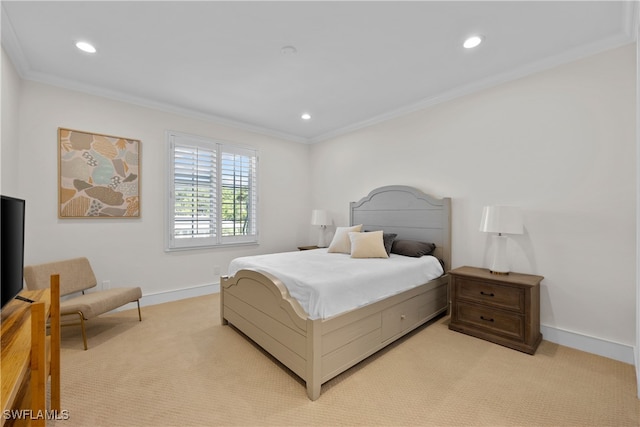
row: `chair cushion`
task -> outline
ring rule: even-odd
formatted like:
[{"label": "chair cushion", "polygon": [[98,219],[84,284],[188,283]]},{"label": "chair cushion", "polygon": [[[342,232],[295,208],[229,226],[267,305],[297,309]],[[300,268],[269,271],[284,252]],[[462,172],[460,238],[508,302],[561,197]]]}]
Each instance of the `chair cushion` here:
[{"label": "chair cushion", "polygon": [[82,311],[85,321],[122,306],[130,302],[134,302],[138,300],[142,297],[141,287],[132,287],[130,288],[114,288],[102,291],[91,292],[61,301],[60,308],[62,315]]},{"label": "chair cushion", "polygon": [[60,274],[60,292],[61,296],[70,294],[91,288],[96,286],[97,281],[89,262],[86,257],[65,260],[36,265],[25,266],[24,271],[24,277],[27,288],[31,290],[50,288],[50,276],[56,274]]}]

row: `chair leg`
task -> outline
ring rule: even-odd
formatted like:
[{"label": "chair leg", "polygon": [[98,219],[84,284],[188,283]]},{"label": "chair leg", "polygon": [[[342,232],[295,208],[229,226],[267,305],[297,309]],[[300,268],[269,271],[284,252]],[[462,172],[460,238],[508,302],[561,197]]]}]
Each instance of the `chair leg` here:
[{"label": "chair leg", "polygon": [[81,330],[83,339],[84,348],[85,352],[88,348],[85,328],[84,317],[82,313],[82,312],[78,312],[80,319]]},{"label": "chair leg", "polygon": [[[85,321],[83,313],[80,311],[78,311],[74,313],[64,313],[67,314],[76,314],[79,316],[81,329],[83,340],[84,350],[86,351],[88,349],[86,333],[85,326]],[[142,320],[141,315],[141,311],[140,304],[139,300],[136,300],[137,304],[139,319],[140,322]],[[69,325],[61,325],[64,326],[71,326]],[[75,326],[78,323],[74,323]]]},{"label": "chair leg", "polygon": [[87,350],[88,346],[87,345],[87,340],[85,328],[84,316],[82,312],[81,311],[77,311],[75,312],[71,312],[61,313],[61,316],[65,316],[78,315],[80,320],[79,323],[63,323],[60,325],[61,327],[74,326],[80,325],[83,339],[84,350]]}]

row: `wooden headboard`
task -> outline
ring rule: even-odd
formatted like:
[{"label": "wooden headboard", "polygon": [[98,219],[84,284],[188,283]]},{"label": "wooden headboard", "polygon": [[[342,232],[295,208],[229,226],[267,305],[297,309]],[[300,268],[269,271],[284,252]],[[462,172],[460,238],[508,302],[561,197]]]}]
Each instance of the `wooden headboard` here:
[{"label": "wooden headboard", "polygon": [[375,189],[359,201],[350,203],[350,221],[351,225],[363,224],[363,230],[370,231],[382,230],[387,233],[397,233],[397,239],[405,239],[431,242],[437,246],[434,255],[443,260],[445,264],[445,272],[451,269],[451,198],[436,199],[410,186],[386,186]]}]

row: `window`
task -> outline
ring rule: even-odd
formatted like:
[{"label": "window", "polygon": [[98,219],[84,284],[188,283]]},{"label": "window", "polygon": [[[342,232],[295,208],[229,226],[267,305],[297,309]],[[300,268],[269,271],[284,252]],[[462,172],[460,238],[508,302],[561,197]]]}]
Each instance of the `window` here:
[{"label": "window", "polygon": [[168,216],[166,249],[171,250],[248,243],[257,243],[258,230],[257,225],[257,152],[258,151],[200,137],[172,132],[167,133],[169,167],[169,194],[167,206]]}]

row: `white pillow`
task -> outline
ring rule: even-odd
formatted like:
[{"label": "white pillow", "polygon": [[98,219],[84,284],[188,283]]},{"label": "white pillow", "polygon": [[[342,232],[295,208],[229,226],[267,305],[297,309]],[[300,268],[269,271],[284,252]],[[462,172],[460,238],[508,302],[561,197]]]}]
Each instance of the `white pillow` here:
[{"label": "white pillow", "polygon": [[354,226],[348,227],[337,227],[333,238],[331,243],[328,248],[328,253],[351,253],[351,244],[348,233],[351,232],[360,232],[362,228],[362,224]]},{"label": "white pillow", "polygon": [[383,231],[373,231],[375,232],[356,233],[352,232],[348,233],[351,243],[351,258],[387,258],[389,257],[385,249],[383,239]]}]

